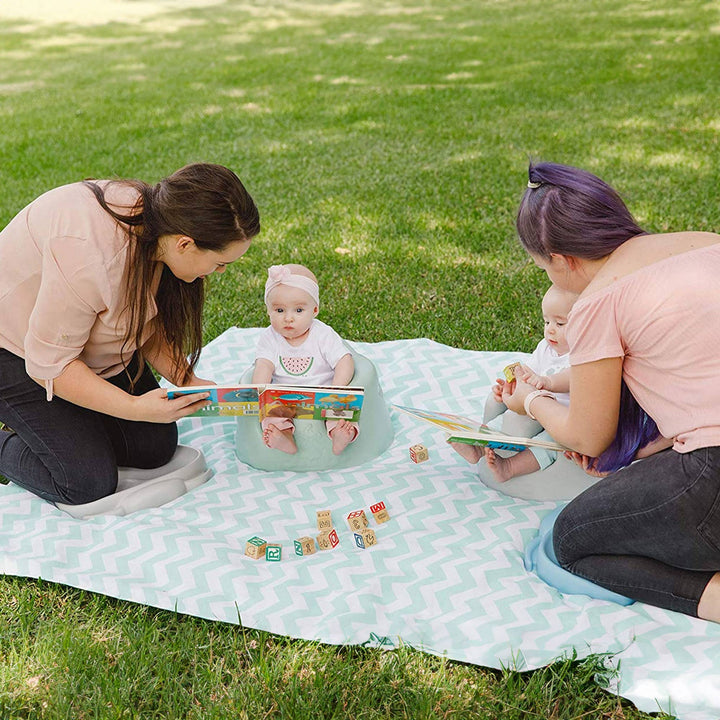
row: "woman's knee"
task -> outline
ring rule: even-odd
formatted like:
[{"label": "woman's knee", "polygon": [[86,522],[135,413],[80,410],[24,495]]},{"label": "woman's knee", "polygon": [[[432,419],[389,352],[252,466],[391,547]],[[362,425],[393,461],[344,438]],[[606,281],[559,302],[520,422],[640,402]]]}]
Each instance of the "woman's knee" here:
[{"label": "woman's knee", "polygon": [[93,502],[114,493],[117,487],[118,477],[118,468],[108,457],[104,462],[97,462],[88,468],[79,463],[68,466],[61,466],[51,470],[52,482],[58,495],[58,501],[66,504],[77,505]]},{"label": "woman's knee", "polygon": [[156,458],[156,465],[153,467],[159,467],[170,462],[176,452],[178,445],[178,433],[176,424],[162,425],[163,430],[159,435],[157,443]]},{"label": "woman's knee", "polygon": [[578,547],[573,541],[573,532],[578,526],[578,521],[573,508],[573,503],[571,503],[563,509],[554,522],[552,538],[555,556],[560,566],[567,570],[580,556]]},{"label": "woman's knee", "polygon": [[135,437],[129,455],[129,465],[136,468],[152,469],[163,466],[171,460],[177,450],[178,442],[178,431],[175,423],[168,424],[149,424],[140,435]]}]

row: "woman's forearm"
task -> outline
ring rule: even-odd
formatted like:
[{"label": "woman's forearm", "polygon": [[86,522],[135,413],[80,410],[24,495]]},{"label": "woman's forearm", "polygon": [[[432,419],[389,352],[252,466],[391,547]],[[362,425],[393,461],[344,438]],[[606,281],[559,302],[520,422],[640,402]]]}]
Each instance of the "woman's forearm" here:
[{"label": "woman's forearm", "polygon": [[[622,358],[609,358],[571,367],[570,406],[566,406],[549,397],[537,396],[531,401],[530,410],[544,428],[557,442],[574,451],[593,457],[599,456],[614,439],[618,423],[620,391],[622,376]],[[525,415],[525,398],[536,389],[531,385],[518,381],[512,393],[508,387],[503,394],[503,400],[510,409]]]},{"label": "woman's forearm", "polygon": [[189,378],[183,377],[186,371],[190,372],[189,364],[186,361],[181,368],[178,368],[171,354],[167,348],[154,337],[154,338],[143,347],[143,353],[146,360],[158,374],[175,385],[185,385],[192,384],[191,380],[193,373],[191,373]]},{"label": "woman's forearm", "polygon": [[[100,377],[83,362],[76,359],[69,364],[58,377],[53,380],[53,394],[76,405],[116,417],[131,420],[138,420],[136,402],[135,397],[108,382]],[[39,384],[45,387],[45,381],[33,378]]]}]

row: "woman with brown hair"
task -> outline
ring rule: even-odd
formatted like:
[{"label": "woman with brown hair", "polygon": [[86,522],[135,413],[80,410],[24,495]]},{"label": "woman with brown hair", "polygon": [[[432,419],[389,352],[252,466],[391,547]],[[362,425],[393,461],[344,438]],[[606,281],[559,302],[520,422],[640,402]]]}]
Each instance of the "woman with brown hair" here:
[{"label": "woman with brown hair", "polygon": [[156,469],[169,461],[178,445],[175,421],[197,410],[208,394],[184,396],[169,400],[151,370],[176,384],[209,384],[193,374],[201,349],[205,277],[243,256],[260,227],[258,209],[237,176],[224,166],[200,163],[183,167],[154,186],[136,180],[88,181],[57,187],[31,202],[0,233],[0,421],[13,430],[0,432],[0,472],[11,481],[52,502],[74,505],[91,502],[115,492],[119,466]]}]

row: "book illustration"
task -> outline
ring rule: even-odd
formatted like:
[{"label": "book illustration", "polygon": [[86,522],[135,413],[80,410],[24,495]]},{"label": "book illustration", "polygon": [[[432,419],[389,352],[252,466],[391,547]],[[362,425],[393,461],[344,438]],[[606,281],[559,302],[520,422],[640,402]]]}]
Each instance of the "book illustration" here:
[{"label": "book illustration", "polygon": [[359,421],[364,395],[364,389],[355,387],[322,387],[311,388],[292,386],[270,385],[264,387],[259,394],[260,419],[267,417],[286,417],[300,420],[305,419],[323,420],[344,419],[351,421]]},{"label": "book illustration", "polygon": [[529,438],[512,436],[461,415],[418,409],[394,404],[395,408],[418,419],[422,420],[446,432],[449,441],[513,451],[520,451],[528,447],[540,447],[550,450],[562,452],[567,449],[557,443],[534,437]]},{"label": "book illustration", "polygon": [[211,385],[209,386],[190,386],[168,389],[168,398],[171,399],[178,396],[201,392],[210,392],[209,400],[211,404],[204,407],[191,415],[200,417],[211,416],[259,416],[259,390],[261,386],[255,385],[231,386],[223,386]]},{"label": "book illustration", "polygon": [[196,417],[231,416],[256,416],[261,420],[267,417],[285,417],[302,420],[307,419],[319,420],[344,419],[356,422],[360,417],[364,396],[364,388],[331,386],[315,387],[280,385],[251,385],[228,386],[187,386],[168,389],[168,399],[192,393],[210,392],[210,404],[190,415]]}]

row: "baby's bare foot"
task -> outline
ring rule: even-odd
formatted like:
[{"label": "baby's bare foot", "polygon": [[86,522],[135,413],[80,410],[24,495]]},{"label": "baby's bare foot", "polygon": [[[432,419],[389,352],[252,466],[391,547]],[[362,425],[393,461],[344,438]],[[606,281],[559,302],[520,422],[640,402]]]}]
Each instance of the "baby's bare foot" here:
[{"label": "baby's bare foot", "polygon": [[511,466],[510,458],[504,458],[496,454],[491,448],[487,448],[485,454],[487,465],[493,476],[496,482],[501,483],[506,481],[514,477]]},{"label": "baby's bare foot", "polygon": [[477,464],[484,455],[484,451],[482,446],[478,446],[457,442],[449,442],[449,445],[470,464]]},{"label": "baby's bare foot", "polygon": [[338,423],[329,434],[332,441],[332,451],[334,455],[338,455],[342,453],[347,446],[354,440],[357,435],[357,430],[349,421],[342,419]]},{"label": "baby's bare foot", "polygon": [[275,425],[271,425],[263,431],[263,441],[266,446],[272,449],[277,449],[288,454],[293,454],[297,453],[297,447],[294,440],[293,433],[291,429],[283,431],[279,430]]}]

